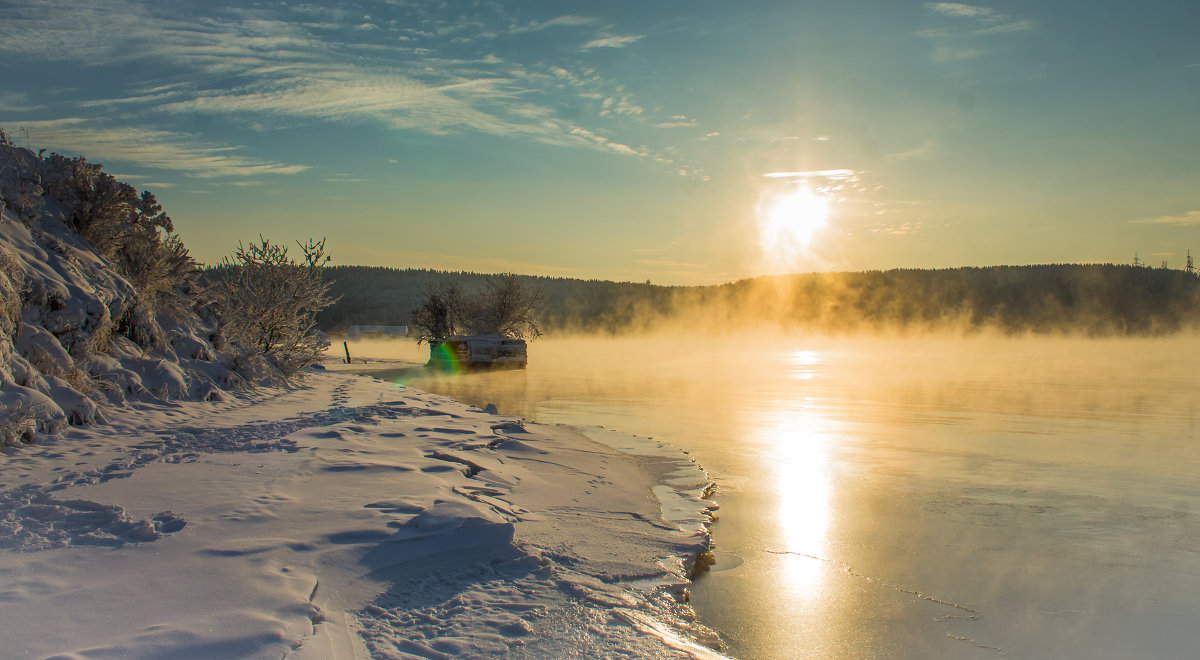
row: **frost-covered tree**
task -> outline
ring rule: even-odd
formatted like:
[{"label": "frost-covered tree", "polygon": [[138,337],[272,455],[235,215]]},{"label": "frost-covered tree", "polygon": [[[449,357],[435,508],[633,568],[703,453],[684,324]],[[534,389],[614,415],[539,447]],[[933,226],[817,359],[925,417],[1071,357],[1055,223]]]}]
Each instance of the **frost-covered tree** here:
[{"label": "frost-covered tree", "polygon": [[421,297],[417,307],[412,312],[411,323],[417,330],[418,342],[435,342],[467,330],[467,314],[466,300],[461,287],[457,282],[448,282],[438,285],[431,285]]},{"label": "frost-covered tree", "polygon": [[159,240],[159,230],[169,235],[173,230],[173,224],[151,192],[142,192],[102,171],[102,165],[88,162],[84,157],[69,158],[52,152],[40,162],[41,184],[47,194],[59,198],[69,210],[68,222],[106,258],[111,258],[123,247],[133,242]]},{"label": "frost-covered tree", "polygon": [[541,334],[537,321],[537,316],[545,305],[546,297],[543,289],[528,285],[522,277],[512,273],[489,276],[475,295],[471,325],[473,332],[477,334],[493,334],[509,337],[527,339],[538,338]]},{"label": "frost-covered tree", "polygon": [[297,243],[302,253],[299,262],[290,258],[286,247],[260,237],[259,242],[244,246],[239,243],[232,258],[222,262],[222,275],[209,291],[219,311],[222,332],[238,353],[235,367],[246,369],[258,358],[264,358],[288,380],[316,360],[328,346],[328,341],[315,323],[316,313],[335,301],[329,294],[330,284],[322,278],[322,269],[331,260],[324,252],[325,240]]}]

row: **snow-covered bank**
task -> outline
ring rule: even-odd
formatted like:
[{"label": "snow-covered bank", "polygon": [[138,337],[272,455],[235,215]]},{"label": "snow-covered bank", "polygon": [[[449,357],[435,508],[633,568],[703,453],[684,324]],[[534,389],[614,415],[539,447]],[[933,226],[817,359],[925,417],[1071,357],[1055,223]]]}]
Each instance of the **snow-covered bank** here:
[{"label": "snow-covered bank", "polygon": [[687,581],[684,561],[707,547],[704,505],[693,496],[667,497],[669,517],[653,492],[667,473],[676,492],[704,488],[705,474],[683,458],[624,453],[563,426],[522,425],[435,395],[409,391],[366,377],[317,372],[298,390],[268,390],[209,403],[140,404],[114,414],[111,425],[68,430],[65,436],[3,451],[0,487],[0,647],[11,657],[316,657],[702,657],[715,654],[693,640],[714,641],[679,600]]}]

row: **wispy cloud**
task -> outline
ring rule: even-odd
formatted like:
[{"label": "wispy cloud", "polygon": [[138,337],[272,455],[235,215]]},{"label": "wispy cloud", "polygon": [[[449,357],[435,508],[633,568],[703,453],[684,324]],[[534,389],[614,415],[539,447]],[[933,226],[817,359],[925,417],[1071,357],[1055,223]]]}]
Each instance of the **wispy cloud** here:
[{"label": "wispy cloud", "polygon": [[147,31],[131,11],[139,8],[121,0],[106,3],[66,2],[53,7],[41,2],[14,2],[5,6],[5,18],[0,23],[0,52],[12,58],[27,58],[48,61],[60,61],[84,58],[110,60],[120,58],[123,43]]},{"label": "wispy cloud", "polygon": [[1141,224],[1161,224],[1179,226],[1191,226],[1200,225],[1200,210],[1192,210],[1179,215],[1168,215],[1142,218],[1132,221]]},{"label": "wispy cloud", "polygon": [[942,2],[926,3],[925,5],[930,11],[947,16],[960,17],[969,17],[973,18],[994,16],[995,12],[993,9],[960,3]]},{"label": "wispy cloud", "polygon": [[664,268],[675,268],[694,269],[705,268],[705,264],[678,261],[666,259],[640,259],[634,261],[640,265]]},{"label": "wispy cloud", "polygon": [[841,195],[860,188],[859,172],[851,169],[829,169],[825,170],[791,171],[770,172],[763,174],[764,178],[773,179],[784,185],[791,184],[799,184],[827,195]]},{"label": "wispy cloud", "polygon": [[[584,128],[579,127],[575,127],[570,130],[571,135],[587,143],[612,152],[627,155],[645,157],[649,155],[644,149],[636,149],[625,144],[616,142],[606,137]],[[670,162],[668,161],[662,160],[662,162]]]},{"label": "wispy cloud", "polygon": [[933,140],[928,140],[920,145],[903,151],[885,155],[885,159],[896,161],[925,160],[931,158],[937,150],[937,145]]},{"label": "wispy cloud", "polygon": [[978,39],[990,35],[1009,34],[1034,30],[1037,26],[1032,20],[1011,16],[988,7],[950,2],[934,2],[923,5],[929,12],[940,19],[939,25],[916,32],[917,36],[930,39],[935,43],[932,58],[940,63],[971,59],[982,55],[986,52],[977,45]]},{"label": "wispy cloud", "polygon": [[[310,119],[345,120],[359,118],[374,118],[399,128],[415,128],[441,135],[454,129],[472,129],[495,134],[508,135],[520,132],[522,127],[476,108],[477,104],[508,98],[512,92],[502,88],[505,81],[496,79],[480,79],[440,85],[429,85],[400,74],[376,73],[338,66],[298,64],[282,75],[263,76],[257,81],[229,90],[203,90],[183,99],[160,104],[158,110],[177,113],[184,112],[249,116],[255,114]],[[542,127],[533,126],[535,132]]]},{"label": "wispy cloud", "polygon": [[829,180],[851,180],[856,178],[858,173],[854,170],[848,169],[832,169],[828,170],[796,171],[787,171],[764,173],[763,177],[775,179],[802,180],[824,179]]},{"label": "wispy cloud", "polygon": [[564,15],[549,20],[539,25],[542,28],[557,26],[579,26],[591,24],[596,22],[596,18],[573,15]]},{"label": "wispy cloud", "polygon": [[1026,19],[1012,19],[1008,17],[999,17],[1001,18],[992,24],[977,28],[969,32],[969,35],[978,35],[997,34],[1029,31],[1035,29],[1035,24],[1032,20]]},{"label": "wispy cloud", "polygon": [[623,95],[619,97],[610,97],[603,99],[601,106],[600,116],[609,116],[614,114],[627,115],[640,115],[644,113],[644,108],[634,103],[628,95]]},{"label": "wispy cloud", "polygon": [[669,121],[654,124],[658,128],[671,128],[694,127],[699,125],[698,121],[684,115],[673,115]]},{"label": "wispy cloud", "polygon": [[510,29],[510,33],[515,34],[545,30],[549,28],[561,26],[576,27],[592,24],[596,22],[595,18],[574,15],[564,15],[546,21],[536,22],[521,26],[517,26]]},{"label": "wispy cloud", "polygon": [[[648,117],[646,106],[584,64],[573,70],[536,61],[519,61],[520,51],[492,52],[500,36],[558,28],[585,30],[594,35],[580,50],[627,47],[644,37],[595,30],[596,19],[571,14],[521,25],[511,20],[500,5],[481,6],[475,14],[447,15],[416,3],[389,4],[390,17],[379,7],[305,5],[232,9],[200,16],[183,16],[176,10],[133,0],[113,0],[100,4],[85,0],[61,0],[61,11],[48,11],[41,0],[17,0],[0,23],[0,57],[40,61],[77,61],[85,65],[105,66],[145,60],[175,68],[167,85],[153,81],[106,98],[89,98],[60,110],[75,117],[93,114],[111,137],[117,115],[155,135],[158,148],[177,145],[173,158],[145,155],[149,162],[192,162],[198,173],[204,150],[179,132],[149,129],[205,116],[260,131],[327,121],[346,122],[375,121],[392,128],[439,134],[475,132],[659,160],[674,167],[674,157],[611,134],[622,127],[673,123]],[[595,99],[585,112],[560,113],[564,89],[580,99]],[[12,94],[0,97],[0,110],[33,110]],[[249,165],[233,159],[205,171]],[[489,42],[466,50],[476,54],[465,58],[462,43]],[[83,134],[59,132],[77,145]],[[292,167],[264,161],[262,167]],[[138,153],[131,147],[121,157]]]},{"label": "wispy cloud", "polygon": [[43,109],[47,106],[32,101],[27,94],[10,90],[0,90],[0,111],[9,112],[24,112]]},{"label": "wispy cloud", "polygon": [[598,37],[584,44],[580,50],[587,50],[599,48],[623,48],[642,39],[644,35],[610,35]]},{"label": "wispy cloud", "polygon": [[103,128],[89,120],[72,118],[59,120],[15,122],[28,131],[34,143],[53,149],[84,154],[94,162],[112,161],[181,172],[200,178],[241,177],[275,174],[295,174],[308,169],[308,165],[286,164],[260,160],[235,154],[241,148],[217,147],[202,144],[190,136],[170,132],[133,128]]},{"label": "wispy cloud", "polygon": [[932,54],[933,60],[939,62],[950,62],[969,59],[977,57],[984,52],[976,48],[962,47],[943,44],[936,46]]},{"label": "wispy cloud", "polygon": [[903,222],[905,223],[882,225],[870,228],[870,232],[886,235],[897,236],[916,234],[923,232],[926,226],[925,223],[919,222]]}]

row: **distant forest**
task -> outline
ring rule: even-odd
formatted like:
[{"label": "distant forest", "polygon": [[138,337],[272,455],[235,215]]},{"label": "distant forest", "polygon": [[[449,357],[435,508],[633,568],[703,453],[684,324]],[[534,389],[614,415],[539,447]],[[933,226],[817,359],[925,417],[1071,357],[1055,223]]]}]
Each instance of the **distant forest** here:
[{"label": "distant forest", "polygon": [[[528,282],[545,290],[548,300],[540,324],[544,333],[591,332],[618,334],[655,328],[688,327],[728,332],[765,324],[822,333],[994,329],[1007,333],[1078,333],[1092,336],[1159,335],[1200,327],[1200,278],[1184,271],[1119,265],[1061,265],[976,267],[930,270],[913,269],[759,277],[717,286],[659,286],[650,284],[528,276]],[[327,332],[345,331],[349,325],[406,325],[420,297],[431,283],[455,278],[468,290],[480,282],[486,274],[338,265],[324,270],[339,301],[318,315],[318,324]]]}]

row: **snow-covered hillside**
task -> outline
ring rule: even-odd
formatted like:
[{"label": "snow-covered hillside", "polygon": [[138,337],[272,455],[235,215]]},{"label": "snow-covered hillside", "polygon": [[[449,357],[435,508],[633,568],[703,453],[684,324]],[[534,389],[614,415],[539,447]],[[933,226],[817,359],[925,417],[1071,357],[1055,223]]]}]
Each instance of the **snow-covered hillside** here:
[{"label": "snow-covered hillside", "polygon": [[328,342],[315,326],[315,314],[331,302],[321,270],[327,261],[323,240],[300,243],[300,261],[290,258],[285,247],[266,240],[237,247],[221,278],[201,283],[196,266],[154,195],[119,181],[85,158],[38,153],[15,146],[0,129],[0,405],[0,445],[32,440],[38,434],[58,433],[67,425],[82,425],[103,420],[107,409],[140,401],[213,400],[247,384],[286,383],[320,356]]},{"label": "snow-covered hillside", "polygon": [[150,305],[145,295],[69,223],[74,204],[47,193],[41,182],[50,175],[44,170],[73,162],[60,157],[56,162],[7,143],[0,150],[0,298],[0,445],[32,440],[37,434],[58,432],[68,425],[81,425],[104,420],[104,409],[137,401],[218,398],[242,381],[212,345],[213,328],[192,310]]}]

